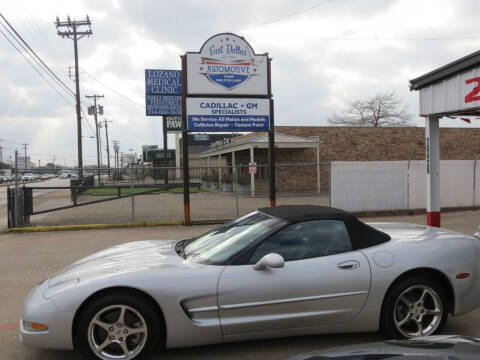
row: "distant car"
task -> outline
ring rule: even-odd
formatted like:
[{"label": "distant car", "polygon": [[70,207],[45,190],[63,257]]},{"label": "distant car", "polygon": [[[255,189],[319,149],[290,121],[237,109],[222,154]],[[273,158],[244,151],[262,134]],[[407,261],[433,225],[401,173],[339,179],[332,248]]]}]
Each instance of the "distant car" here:
[{"label": "distant car", "polygon": [[35,178],[34,174],[29,173],[22,175],[22,181],[31,181],[35,180]]},{"label": "distant car", "polygon": [[288,358],[288,360],[369,360],[432,360],[436,359],[466,360],[480,359],[480,339],[472,337],[446,335],[444,336],[435,336],[421,337],[408,340],[392,340],[384,342],[371,343],[339,347],[306,353]]},{"label": "distant car", "polygon": [[314,206],[277,206],[252,212],[196,238],[179,241],[138,241],[109,248],[78,261],[40,283],[27,297],[20,323],[20,337],[25,344],[38,347],[65,349],[79,348],[88,358],[109,359],[133,359],[152,350],[158,342],[170,348],[273,337],[325,333],[382,331],[388,338],[410,338],[438,333],[443,328],[449,313],[457,316],[480,306],[480,239],[444,229],[400,223],[363,223],[351,214],[334,208]]},{"label": "distant car", "polygon": [[61,179],[65,179],[70,178],[73,176],[69,173],[61,173],[59,177]]}]

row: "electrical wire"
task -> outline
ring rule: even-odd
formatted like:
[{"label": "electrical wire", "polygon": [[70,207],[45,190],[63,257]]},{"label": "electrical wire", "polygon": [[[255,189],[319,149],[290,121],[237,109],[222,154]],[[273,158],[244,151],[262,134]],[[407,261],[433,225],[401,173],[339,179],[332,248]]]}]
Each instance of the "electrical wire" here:
[{"label": "electrical wire", "polygon": [[[68,92],[70,92],[71,95],[75,96],[75,93],[60,79],[36,53],[28,44],[23,38],[9,22],[4,16],[1,12],[0,16],[3,20],[8,26],[15,34],[18,39],[27,47],[31,54],[37,58],[44,67],[49,74],[54,77],[59,84]],[[6,28],[4,24],[2,22],[2,25]]]},{"label": "electrical wire", "polygon": [[84,73],[95,81],[113,92],[117,95],[125,99],[133,104],[138,106],[144,109],[147,107],[131,99],[127,96],[119,92],[113,88],[101,81],[96,78],[91,74],[85,70],[83,68],[82,71]]},{"label": "electrical wire", "polygon": [[239,32],[254,28],[255,28],[271,24],[272,23],[278,22],[291,17],[297,16],[310,11],[321,6],[326,5],[335,1],[337,0],[328,0],[316,4],[306,9],[298,11],[270,20],[257,24],[252,25],[241,29],[236,30],[233,32]]},{"label": "electrical wire", "polygon": [[17,51],[30,65],[47,83],[58,95],[62,97],[65,102],[71,106],[74,106],[74,104],[70,103],[64,95],[48,81],[48,80],[33,64],[23,53],[23,52],[16,47],[16,46],[0,28],[0,33]]}]

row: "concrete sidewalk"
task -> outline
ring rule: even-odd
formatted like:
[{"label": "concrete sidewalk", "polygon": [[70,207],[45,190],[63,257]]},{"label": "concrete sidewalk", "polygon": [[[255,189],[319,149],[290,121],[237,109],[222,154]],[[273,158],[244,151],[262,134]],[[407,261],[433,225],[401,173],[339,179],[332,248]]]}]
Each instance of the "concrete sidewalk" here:
[{"label": "concrete sidewalk", "polygon": [[[77,353],[58,351],[50,351],[27,348],[20,343],[17,336],[16,324],[21,313],[24,299],[30,290],[41,280],[71,263],[92,253],[113,245],[133,241],[151,239],[183,239],[198,235],[214,227],[204,225],[190,227],[172,226],[145,228],[71,231],[39,233],[0,234],[0,359],[32,360],[49,359],[55,360],[82,359]],[[325,335],[278,339],[170,350],[154,354],[150,359],[233,359],[250,359],[279,360],[298,353],[332,346],[382,340],[378,334],[352,334],[350,335]],[[480,309],[467,314],[449,319],[444,333],[475,336],[480,337]],[[469,211],[444,214],[442,219],[444,227],[472,235],[480,221],[480,212]],[[397,221],[424,224],[425,215],[371,218],[365,220],[378,221]]]}]

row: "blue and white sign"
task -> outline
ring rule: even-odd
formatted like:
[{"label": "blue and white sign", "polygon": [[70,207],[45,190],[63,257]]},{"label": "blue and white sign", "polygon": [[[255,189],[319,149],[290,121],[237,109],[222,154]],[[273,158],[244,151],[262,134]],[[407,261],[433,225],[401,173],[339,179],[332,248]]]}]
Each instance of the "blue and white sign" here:
[{"label": "blue and white sign", "polygon": [[181,115],[182,76],[182,72],[179,70],[161,70],[145,69],[146,101],[146,115],[149,116],[176,115]]},{"label": "blue and white sign", "polygon": [[226,98],[187,98],[187,125],[188,131],[206,131],[210,132],[221,131],[265,131],[269,129],[270,114],[269,103],[269,99]]},{"label": "blue and white sign", "polygon": [[182,95],[182,72],[179,70],[161,70],[145,69],[145,76],[146,94],[151,95]]},{"label": "blue and white sign", "polygon": [[146,115],[149,116],[175,115],[181,114],[181,96],[171,95],[150,95],[146,94]]},{"label": "blue and white sign", "polygon": [[267,59],[267,55],[256,55],[251,47],[242,37],[229,33],[223,33],[215,36],[206,41],[199,53],[187,53],[187,93],[190,94],[233,95],[237,94],[246,95],[268,95]]}]

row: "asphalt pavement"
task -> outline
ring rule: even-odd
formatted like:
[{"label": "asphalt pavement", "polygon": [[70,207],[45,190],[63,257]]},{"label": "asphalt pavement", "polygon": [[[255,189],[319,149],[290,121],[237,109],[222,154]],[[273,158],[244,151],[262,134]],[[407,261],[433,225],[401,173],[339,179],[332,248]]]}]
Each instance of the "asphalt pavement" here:
[{"label": "asphalt pavement", "polygon": [[[132,241],[152,239],[185,239],[202,233],[213,227],[204,225],[190,227],[174,226],[143,228],[75,231],[13,234],[0,234],[0,359],[31,360],[49,359],[56,360],[80,360],[81,356],[77,352],[40,350],[25,347],[19,342],[17,334],[17,322],[20,316],[24,299],[30,290],[41,280],[74,261],[95,252],[113,245]],[[334,346],[383,340],[379,334],[363,334],[322,335],[265,340],[158,351],[148,359],[205,359],[217,360],[224,359],[235,360],[246,359],[279,360],[295,354]],[[480,337],[480,308],[467,314],[449,319],[444,333],[475,336]],[[461,232],[472,234],[479,224],[480,211],[468,211],[444,214],[442,218],[443,226]],[[425,215],[373,218],[367,220],[382,221],[396,221],[425,224]]]}]

